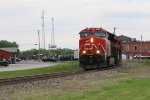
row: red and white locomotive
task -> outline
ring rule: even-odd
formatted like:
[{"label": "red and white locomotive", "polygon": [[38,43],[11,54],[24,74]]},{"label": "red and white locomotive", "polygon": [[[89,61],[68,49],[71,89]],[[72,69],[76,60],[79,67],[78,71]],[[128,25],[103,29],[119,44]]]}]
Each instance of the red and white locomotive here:
[{"label": "red and white locomotive", "polygon": [[85,28],[87,29],[83,29],[79,34],[80,34],[79,47],[79,60],[80,66],[84,68],[85,70],[88,69],[97,68],[106,67],[110,65],[112,65],[119,64],[121,61],[121,52],[122,48],[121,41],[115,34],[113,34],[102,28]]}]

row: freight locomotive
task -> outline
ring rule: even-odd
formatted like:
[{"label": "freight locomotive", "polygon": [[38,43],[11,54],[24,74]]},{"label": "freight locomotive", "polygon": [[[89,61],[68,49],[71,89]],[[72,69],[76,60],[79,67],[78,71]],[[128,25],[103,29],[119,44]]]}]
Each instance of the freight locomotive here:
[{"label": "freight locomotive", "polygon": [[102,28],[85,28],[87,29],[83,29],[79,34],[80,34],[79,47],[79,60],[80,66],[84,68],[85,70],[89,69],[98,68],[106,67],[111,65],[115,65],[121,63],[122,46],[121,41],[115,34],[111,33],[108,31]]}]

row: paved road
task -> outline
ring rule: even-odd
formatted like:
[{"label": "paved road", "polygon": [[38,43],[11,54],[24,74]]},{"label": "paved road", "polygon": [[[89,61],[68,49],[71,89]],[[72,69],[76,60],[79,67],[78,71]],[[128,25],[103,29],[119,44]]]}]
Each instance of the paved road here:
[{"label": "paved road", "polygon": [[39,62],[36,62],[32,60],[29,61],[29,60],[25,61],[18,62],[15,64],[11,64],[7,67],[0,66],[0,71],[11,71],[20,70],[31,69],[44,67],[53,66],[61,63],[46,62],[41,62],[43,61]]}]

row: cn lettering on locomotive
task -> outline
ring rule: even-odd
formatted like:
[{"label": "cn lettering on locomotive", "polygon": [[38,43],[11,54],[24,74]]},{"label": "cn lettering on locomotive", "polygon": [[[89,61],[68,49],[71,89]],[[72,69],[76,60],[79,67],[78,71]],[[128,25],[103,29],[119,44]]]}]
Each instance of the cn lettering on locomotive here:
[{"label": "cn lettering on locomotive", "polygon": [[85,28],[87,29],[83,29],[79,34],[80,34],[79,47],[79,58],[80,66],[84,68],[85,69],[97,68],[106,67],[112,65],[118,64],[121,63],[121,52],[122,48],[121,41],[115,34],[113,34],[102,28]]}]

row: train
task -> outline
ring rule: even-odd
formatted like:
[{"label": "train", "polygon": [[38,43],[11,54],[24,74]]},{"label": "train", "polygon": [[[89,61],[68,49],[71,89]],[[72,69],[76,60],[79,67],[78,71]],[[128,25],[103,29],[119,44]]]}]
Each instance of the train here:
[{"label": "train", "polygon": [[91,27],[93,28],[86,28],[80,31],[79,33],[80,37],[79,42],[79,63],[82,68],[86,70],[91,69],[106,67],[113,65],[116,65],[121,63],[122,57],[122,45],[121,41],[118,36],[117,37],[114,33],[110,33],[110,32],[106,30],[101,27],[102,28],[95,28]]}]

